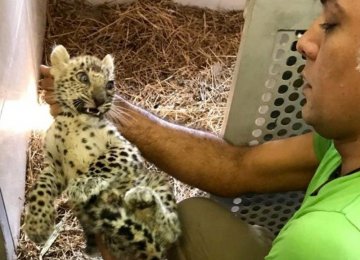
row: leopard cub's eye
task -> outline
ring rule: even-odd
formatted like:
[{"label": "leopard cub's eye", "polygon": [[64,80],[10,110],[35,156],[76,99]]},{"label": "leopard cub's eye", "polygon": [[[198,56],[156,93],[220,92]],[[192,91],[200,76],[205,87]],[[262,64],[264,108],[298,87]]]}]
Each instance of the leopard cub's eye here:
[{"label": "leopard cub's eye", "polygon": [[112,90],[114,87],[114,81],[112,80],[110,81],[108,81],[106,85],[106,89],[108,90]]},{"label": "leopard cub's eye", "polygon": [[88,84],[89,83],[89,79],[88,75],[84,72],[80,72],[76,74],[77,79],[81,82],[85,84]]}]

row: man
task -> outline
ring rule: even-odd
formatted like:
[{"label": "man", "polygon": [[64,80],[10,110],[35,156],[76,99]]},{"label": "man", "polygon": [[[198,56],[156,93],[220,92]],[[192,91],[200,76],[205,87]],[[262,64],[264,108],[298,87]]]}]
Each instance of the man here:
[{"label": "man", "polygon": [[[138,146],[145,158],[176,178],[191,185],[212,193],[224,196],[233,196],[248,192],[275,192],[302,189],[307,189],[303,205],[274,241],[270,250],[270,237],[266,231],[243,223],[221,207],[206,199],[189,199],[179,204],[179,212],[183,227],[183,235],[178,243],[169,253],[169,259],[262,259],[267,255],[266,259],[360,259],[360,122],[358,118],[360,114],[360,0],[322,0],[323,12],[299,41],[297,48],[306,58],[306,65],[302,75],[307,82],[303,90],[307,101],[302,110],[304,120],[315,128],[316,132],[296,137],[270,142],[253,147],[236,147],[211,134],[178,126],[164,121],[120,99],[115,103],[133,119],[120,122],[119,129],[126,138]],[[42,67],[41,71],[45,77],[41,83],[42,88],[51,92],[52,80],[47,67]],[[52,106],[52,110],[55,114],[56,106]],[[48,100],[49,104],[54,104],[53,100]],[[112,258],[104,255],[106,260]]]}]

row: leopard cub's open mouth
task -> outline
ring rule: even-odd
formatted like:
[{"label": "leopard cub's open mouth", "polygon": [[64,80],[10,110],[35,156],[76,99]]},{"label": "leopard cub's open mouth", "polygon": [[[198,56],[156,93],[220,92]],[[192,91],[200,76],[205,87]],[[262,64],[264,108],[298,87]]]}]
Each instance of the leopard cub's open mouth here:
[{"label": "leopard cub's open mouth", "polygon": [[100,116],[101,114],[101,113],[98,107],[87,107],[85,102],[81,99],[77,99],[73,102],[77,111],[80,113],[96,116]]},{"label": "leopard cub's open mouth", "polygon": [[100,110],[99,112],[98,108],[86,108],[86,113],[92,115],[99,116],[100,114]]},{"label": "leopard cub's open mouth", "polygon": [[82,107],[78,107],[77,111],[83,114],[86,114],[94,116],[100,116],[101,114],[101,113],[99,109],[94,107],[95,108]]}]

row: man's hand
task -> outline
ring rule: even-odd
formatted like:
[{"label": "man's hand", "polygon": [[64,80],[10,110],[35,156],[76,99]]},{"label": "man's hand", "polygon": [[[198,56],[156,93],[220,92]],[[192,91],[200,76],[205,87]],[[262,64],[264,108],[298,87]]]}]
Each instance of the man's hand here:
[{"label": "man's hand", "polygon": [[112,256],[111,255],[104,244],[102,239],[100,235],[98,235],[96,239],[97,246],[100,252],[103,259],[104,260],[116,260],[116,258]]},{"label": "man's hand", "polygon": [[61,111],[59,106],[56,101],[54,91],[54,81],[53,77],[50,73],[50,67],[41,64],[40,69],[40,74],[41,78],[39,81],[39,89],[44,91],[44,101],[50,105],[50,112],[52,116],[56,117]]}]

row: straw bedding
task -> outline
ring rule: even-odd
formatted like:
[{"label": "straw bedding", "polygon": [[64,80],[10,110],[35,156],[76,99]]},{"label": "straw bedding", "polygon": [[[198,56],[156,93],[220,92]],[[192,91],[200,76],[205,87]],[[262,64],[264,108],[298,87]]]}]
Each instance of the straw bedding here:
[{"label": "straw bedding", "polygon": [[[101,58],[110,52],[115,57],[117,85],[118,91],[123,97],[163,118],[189,127],[209,131],[216,134],[220,133],[237,52],[240,40],[243,21],[242,12],[238,11],[224,12],[177,5],[169,0],[140,0],[127,5],[112,5],[90,6],[81,1],[50,0],[48,5],[47,26],[44,44],[44,64],[48,63],[49,52],[54,44],[62,44],[67,48],[71,55],[86,54],[96,55]],[[21,231],[17,255],[19,259],[89,259],[83,252],[84,246],[81,229],[69,210],[65,198],[57,201],[58,209],[59,234],[55,235],[54,242],[43,248],[38,247],[26,238]],[[42,132],[33,132],[28,149],[27,188],[32,185],[42,166]],[[183,184],[176,180],[172,180],[177,201],[194,196],[207,196],[203,192]],[[155,166],[148,164],[151,170],[158,171]]]}]

